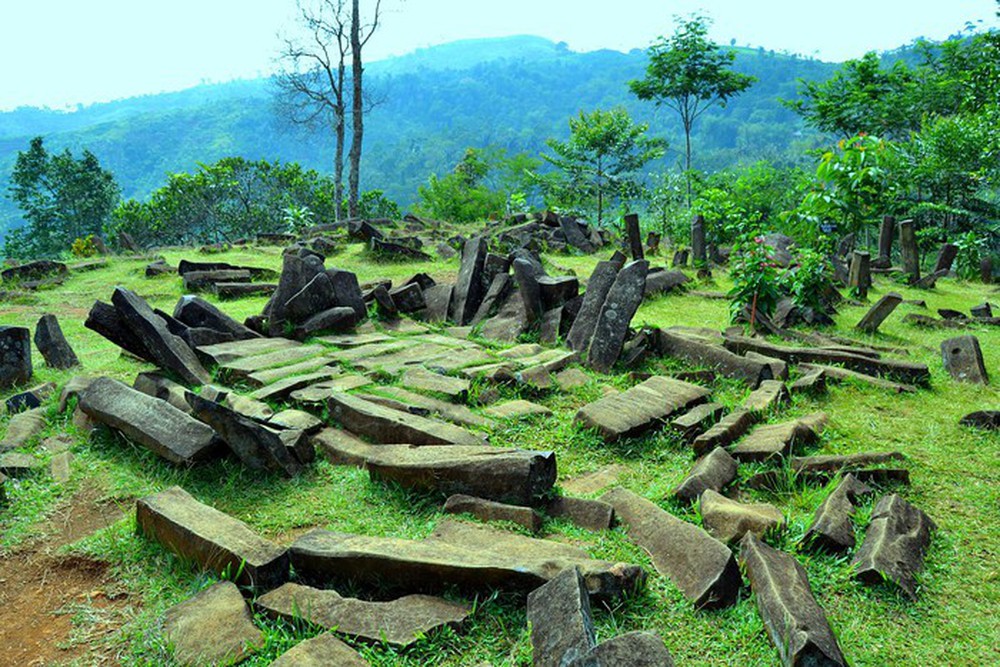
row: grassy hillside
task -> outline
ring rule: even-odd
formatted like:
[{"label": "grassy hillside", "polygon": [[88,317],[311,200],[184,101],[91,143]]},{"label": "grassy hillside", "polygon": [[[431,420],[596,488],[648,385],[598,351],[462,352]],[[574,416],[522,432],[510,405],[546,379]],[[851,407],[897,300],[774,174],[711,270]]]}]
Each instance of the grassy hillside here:
[{"label": "grassy hillside", "polygon": [[[968,411],[1000,407],[1000,389],[955,383],[942,369],[938,344],[953,333],[915,328],[900,321],[915,306],[903,305],[875,335],[860,341],[908,348],[908,358],[931,368],[932,387],[909,396],[853,384],[834,386],[824,398],[798,396],[775,421],[823,409],[831,422],[815,452],[840,454],[894,450],[905,452],[913,486],[889,488],[927,512],[937,523],[916,603],[907,601],[887,586],[870,588],[851,579],[847,558],[799,552],[797,544],[828,489],[795,486],[778,493],[745,491],[745,498],[775,503],[788,516],[789,528],[772,542],[798,556],[852,666],[994,664],[1000,659],[995,638],[1000,538],[995,512],[1000,503],[1000,443],[997,436],[958,427],[958,419]],[[125,665],[173,665],[158,629],[164,610],[214,581],[135,533],[133,499],[179,483],[201,500],[241,519],[263,534],[285,545],[312,526],[377,535],[416,537],[427,535],[442,518],[439,499],[373,484],[363,471],[319,462],[295,481],[250,472],[230,460],[185,470],[169,466],[151,454],[100,432],[89,439],[49,404],[53,422],[46,435],[69,437],[75,458],[70,482],[60,486],[44,475],[28,478],[10,492],[10,506],[0,514],[0,547],[9,557],[47,545],[61,523],[53,520],[86,501],[124,516],[55,553],[76,563],[107,562],[107,579],[62,612],[70,616],[78,664],[96,664],[107,658]],[[679,665],[778,665],[748,588],[735,606],[720,612],[695,612],[673,584],[652,570],[648,556],[630,542],[621,528],[595,534],[556,520],[545,524],[547,537],[580,544],[596,557],[640,563],[651,573],[647,591],[617,607],[595,610],[599,639],[634,630],[654,631],[663,638]],[[523,394],[555,410],[553,418],[500,424],[490,431],[495,443],[556,451],[561,482],[610,466],[620,466],[620,483],[695,523],[698,515],[666,499],[692,465],[688,447],[664,432],[609,445],[572,424],[575,411],[610,387],[622,389],[634,383],[624,368],[609,376],[591,374],[588,386],[565,393]],[[133,288],[160,308],[171,309],[182,290],[176,275],[147,279],[141,273],[146,260],[115,258],[104,269],[74,274],[64,285],[3,304],[0,324],[32,325],[43,312],[56,312],[88,375],[106,374],[128,381],[147,366],[120,356],[118,349],[81,325],[94,299],[107,299],[114,284]],[[400,653],[379,645],[360,648],[373,665],[530,665],[530,641],[522,601],[501,595],[477,599],[477,610],[463,631],[437,634]],[[666,296],[644,303],[634,322],[659,326],[686,325],[723,329],[727,324],[727,302],[687,294]],[[933,291],[913,290],[877,277],[870,301],[892,290],[929,305],[965,310],[997,295],[982,285],[943,279]],[[421,270],[450,280],[458,269],[455,261],[388,265],[370,263],[358,245],[349,245],[326,263],[356,271],[362,280],[388,277],[399,280]],[[244,665],[266,665],[289,646],[318,632],[313,628],[262,621],[268,644]],[[220,261],[279,267],[279,249],[243,248],[217,256]],[[588,275],[598,257],[547,256],[550,272]],[[1000,328],[970,330],[980,339],[988,369],[1000,373]],[[838,314],[833,332],[851,337],[865,307],[847,306]],[[740,402],[747,391],[733,382],[716,382],[715,398],[731,407]],[[263,298],[220,304],[237,318],[261,311]],[[73,374],[38,368],[36,380],[63,383]],[[730,283],[723,272],[712,282],[696,284],[698,290],[726,290]],[[873,505],[869,500],[856,519],[859,541]],[[171,249],[163,254],[172,265],[192,251]],[[646,370],[677,369],[669,360],[653,360]],[[741,480],[754,471],[754,466],[741,466]]]},{"label": "grassy hillside", "polygon": [[[568,119],[584,109],[625,105],[636,118],[650,122],[652,133],[668,137],[675,148],[683,144],[678,121],[668,112],[638,102],[627,90],[626,81],[643,77],[646,58],[641,50],[577,53],[538,37],[472,40],[420,50],[413,54],[370,65],[369,91],[383,102],[372,111],[366,126],[363,189],[382,188],[405,208],[416,199],[418,187],[432,174],[450,172],[468,147],[500,146],[514,152],[541,153],[546,138],[568,136]],[[43,135],[50,149],[90,149],[116,176],[126,197],[141,198],[163,183],[169,172],[188,171],[230,155],[296,162],[331,173],[332,137],[290,126],[275,115],[269,81],[257,80],[198,87],[190,90],[89,106],[70,113],[24,109],[0,114],[0,191],[4,189],[18,151],[26,149],[31,136]],[[794,97],[797,79],[825,79],[835,65],[758,50],[738,50],[737,69],[758,76],[758,83],[726,108],[709,111],[696,127],[696,167],[708,170],[762,158],[795,161],[814,138],[777,99]],[[0,231],[19,223],[18,211],[9,200],[0,197]],[[675,164],[680,154],[674,148],[654,170]]]}]

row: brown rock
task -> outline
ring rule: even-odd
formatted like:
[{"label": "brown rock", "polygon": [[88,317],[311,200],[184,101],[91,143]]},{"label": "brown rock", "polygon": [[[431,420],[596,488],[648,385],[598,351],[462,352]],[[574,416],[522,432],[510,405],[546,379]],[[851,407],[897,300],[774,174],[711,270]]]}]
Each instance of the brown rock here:
[{"label": "brown rock", "polygon": [[780,529],[785,523],[784,514],[773,505],[766,503],[745,504],[729,499],[710,489],[706,489],[700,497],[699,508],[703,524],[710,534],[725,543],[739,541],[748,532],[760,537],[769,531]]},{"label": "brown rock", "polygon": [[856,578],[869,585],[876,585],[886,580],[893,581],[910,599],[915,599],[917,586],[916,575],[923,567],[924,555],[929,544],[931,532],[936,530],[936,525],[925,513],[895,494],[881,497],[874,509],[871,521],[860,549],[852,560]]},{"label": "brown rock", "polygon": [[250,612],[237,586],[230,581],[217,583],[203,590],[190,599],[167,610],[164,622],[164,635],[167,642],[173,646],[174,657],[180,664],[192,667],[211,664],[229,664],[241,661],[257,648],[263,645],[263,633],[254,626]]},{"label": "brown rock", "polygon": [[721,491],[724,487],[735,479],[737,471],[737,463],[727,451],[721,447],[712,450],[706,455],[699,459],[689,474],[673,492],[676,497],[687,502],[692,502],[700,497],[705,490]]}]

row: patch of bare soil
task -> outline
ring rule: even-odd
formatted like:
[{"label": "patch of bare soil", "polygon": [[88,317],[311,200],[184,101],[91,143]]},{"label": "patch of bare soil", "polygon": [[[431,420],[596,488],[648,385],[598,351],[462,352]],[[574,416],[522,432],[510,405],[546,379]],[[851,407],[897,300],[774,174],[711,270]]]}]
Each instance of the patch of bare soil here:
[{"label": "patch of bare soil", "polygon": [[[115,664],[112,658],[102,656],[93,646],[101,637],[117,629],[115,610],[126,606],[125,598],[108,594],[109,581],[106,564],[85,558],[55,555],[57,550],[117,521],[123,514],[117,507],[96,502],[96,492],[83,490],[49,520],[50,531],[33,542],[0,559],[0,665],[27,667],[63,664],[81,657],[85,664]],[[78,618],[85,627],[74,626],[74,618]]]}]

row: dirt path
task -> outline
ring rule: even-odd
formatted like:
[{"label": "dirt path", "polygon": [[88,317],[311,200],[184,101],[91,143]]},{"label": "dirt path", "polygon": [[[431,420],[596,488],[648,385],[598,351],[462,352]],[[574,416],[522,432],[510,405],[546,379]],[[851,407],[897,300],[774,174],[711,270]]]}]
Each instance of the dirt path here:
[{"label": "dirt path", "polygon": [[[37,540],[0,559],[0,661],[0,665],[27,667],[64,663],[85,656],[83,664],[114,664],[114,660],[91,651],[91,643],[117,628],[115,611],[126,606],[123,598],[111,599],[105,589],[109,582],[106,564],[80,557],[55,555],[58,549],[117,521],[123,515],[117,507],[96,502],[97,493],[84,489],[49,519],[51,531]],[[85,619],[74,629],[74,617]]]}]

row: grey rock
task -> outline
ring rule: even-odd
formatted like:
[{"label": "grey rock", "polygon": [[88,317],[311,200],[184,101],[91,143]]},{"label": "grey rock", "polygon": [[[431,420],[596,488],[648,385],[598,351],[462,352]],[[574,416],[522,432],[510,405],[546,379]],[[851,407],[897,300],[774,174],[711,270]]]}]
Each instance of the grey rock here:
[{"label": "grey rock", "polygon": [[441,445],[483,445],[486,438],[459,427],[384,407],[342,392],[331,395],[327,401],[330,417],[345,428],[357,434],[383,444]]},{"label": "grey rock", "polygon": [[462,254],[462,262],[452,296],[450,311],[450,319],[459,325],[468,324],[476,313],[483,298],[486,287],[483,284],[483,273],[487,250],[487,244],[485,239],[481,237],[476,237],[465,242]]},{"label": "grey rock", "polygon": [[852,518],[860,498],[872,494],[873,490],[851,474],[847,474],[819,506],[812,521],[803,538],[803,543],[813,547],[834,551],[843,551],[851,549],[855,546],[855,539]]},{"label": "grey rock", "polygon": [[190,599],[174,606],[167,610],[164,621],[164,638],[173,648],[173,656],[180,664],[193,667],[210,664],[229,664],[239,662],[263,644],[263,633],[254,626],[251,614],[237,586],[229,581],[217,583],[203,590]]},{"label": "grey rock", "polygon": [[597,429],[606,441],[610,441],[639,434],[660,425],[671,416],[705,401],[710,394],[708,389],[671,378],[655,376],[626,391],[607,396],[585,406],[578,411],[574,421],[584,427]]},{"label": "grey rock", "polygon": [[725,449],[720,447],[714,449],[698,460],[689,474],[674,491],[675,497],[687,502],[692,502],[697,499],[707,490],[719,492],[727,485],[735,479],[737,471],[737,463]]},{"label": "grey rock", "polygon": [[861,547],[852,560],[856,578],[869,585],[876,585],[886,580],[893,582],[911,599],[916,599],[917,584],[916,575],[923,567],[924,555],[930,543],[932,531],[936,530],[936,524],[922,511],[895,494],[881,497],[873,510],[871,521]]},{"label": "grey rock", "polygon": [[986,385],[990,383],[979,342],[975,336],[968,335],[948,339],[942,342],[940,347],[944,367],[955,381]]},{"label": "grey rock", "polygon": [[780,529],[785,523],[784,516],[780,510],[768,503],[758,503],[748,504],[735,501],[725,497],[713,490],[707,488],[699,498],[699,509],[703,525],[713,537],[728,543],[738,541],[749,532],[761,538],[767,532]]},{"label": "grey rock", "polygon": [[5,389],[28,382],[32,375],[31,348],[31,334],[29,329],[22,327],[0,326],[0,389]]},{"label": "grey rock", "polygon": [[571,664],[589,653],[597,642],[591,612],[589,596],[583,579],[576,567],[570,567],[530,593],[527,600],[527,616],[531,629],[532,663],[534,667],[561,667]]},{"label": "grey rock", "polygon": [[272,663],[270,667],[329,667],[333,665],[340,667],[369,667],[370,663],[362,658],[356,651],[330,633],[324,633],[313,638],[302,642],[287,651]]},{"label": "grey rock", "polygon": [[52,314],[45,314],[39,320],[36,326],[34,338],[35,344],[48,366],[57,369],[64,370],[79,365],[79,361],[75,353],[63,334],[57,318]]},{"label": "grey rock", "polygon": [[610,371],[621,352],[630,323],[643,298],[648,261],[640,260],[626,265],[618,274],[601,309],[587,356],[587,365],[600,372]]},{"label": "grey rock", "polygon": [[597,264],[589,279],[580,309],[567,336],[567,346],[576,351],[583,353],[589,348],[601,309],[616,278],[619,268],[614,262],[602,261]]}]

